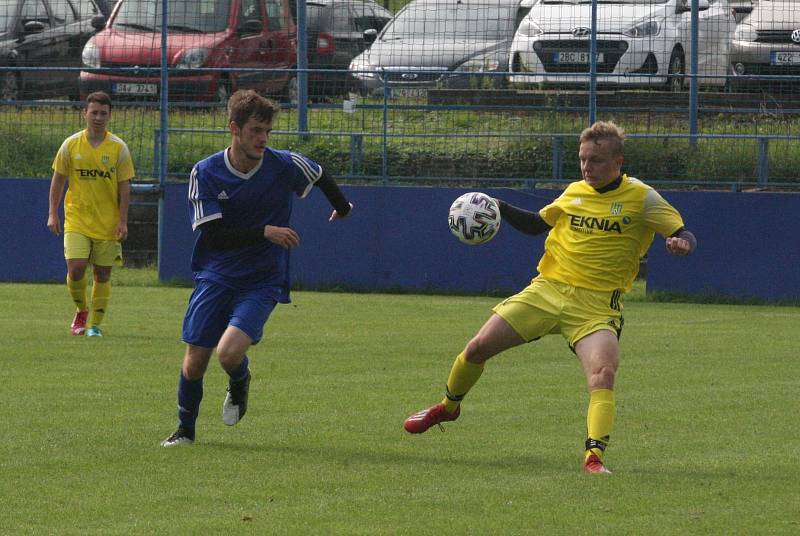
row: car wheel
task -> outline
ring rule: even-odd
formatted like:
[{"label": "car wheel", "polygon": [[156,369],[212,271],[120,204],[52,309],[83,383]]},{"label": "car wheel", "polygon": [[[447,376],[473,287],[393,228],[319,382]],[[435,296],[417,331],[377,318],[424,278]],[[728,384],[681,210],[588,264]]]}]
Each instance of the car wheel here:
[{"label": "car wheel", "polygon": [[11,71],[5,71],[2,75],[2,81],[0,87],[0,99],[4,101],[10,101],[19,100],[21,92],[21,81],[19,73]]},{"label": "car wheel", "polygon": [[676,49],[672,52],[669,63],[668,69],[667,86],[670,91],[675,92],[682,92],[683,90],[685,70],[685,63],[682,51]]}]

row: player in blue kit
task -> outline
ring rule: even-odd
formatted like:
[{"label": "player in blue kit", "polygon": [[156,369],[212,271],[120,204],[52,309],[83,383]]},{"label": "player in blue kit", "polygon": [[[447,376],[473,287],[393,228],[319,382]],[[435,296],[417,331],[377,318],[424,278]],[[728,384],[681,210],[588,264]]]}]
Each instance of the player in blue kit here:
[{"label": "player in blue kit", "polygon": [[190,219],[196,234],[192,258],[195,285],[184,320],[182,338],[187,345],[178,386],[178,429],[160,444],[165,447],[194,443],[195,427],[203,394],[203,377],[215,347],[222,368],[229,374],[229,384],[223,407],[223,420],[226,425],[233,426],[245,415],[251,378],[246,351],[261,339],[264,325],[277,303],[289,303],[289,250],[299,245],[300,237],[289,225],[294,196],[305,197],[314,186],[318,186],[334,208],[330,222],[345,216],[353,209],[330,174],[314,161],[295,153],[268,148],[267,143],[273,120],[279,109],[274,103],[251,90],[233,93],[228,104],[231,146],[197,163],[191,173],[189,187]]}]

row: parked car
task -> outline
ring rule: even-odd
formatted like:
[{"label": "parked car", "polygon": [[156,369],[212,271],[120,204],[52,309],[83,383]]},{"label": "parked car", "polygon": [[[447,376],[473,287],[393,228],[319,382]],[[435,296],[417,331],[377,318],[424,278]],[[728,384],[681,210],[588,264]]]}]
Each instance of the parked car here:
[{"label": "parked car", "polygon": [[368,45],[364,35],[365,30],[379,32],[393,16],[391,12],[371,0],[309,0],[306,4],[306,16],[308,32],[308,69],[336,69],[340,72],[309,72],[309,95],[341,94],[352,88],[354,80],[349,74],[348,70],[351,60],[364,51]]},{"label": "parked car", "polygon": [[[101,24],[106,20],[93,0],[0,0],[0,66],[7,69],[0,71],[0,98],[5,101],[27,98],[39,99],[66,96],[76,100],[78,93],[76,71],[43,69],[47,67],[81,67],[81,54],[84,45],[95,32],[92,23]],[[42,70],[14,70],[15,67],[42,67]]]},{"label": "parked car", "polygon": [[[170,0],[167,30],[167,60],[169,64],[169,98],[178,101],[209,101],[225,102],[233,91],[242,88],[251,88],[273,97],[296,98],[296,78],[292,72],[279,69],[293,69],[296,65],[296,33],[287,0]],[[100,89],[119,99],[143,98],[155,99],[160,93],[161,33],[161,0],[121,0],[104,29],[88,42],[83,51],[83,65],[97,70],[80,72],[80,90],[82,96]]]},{"label": "parked car", "polygon": [[732,45],[730,58],[732,69],[731,86],[735,89],[770,89],[783,87],[795,91],[800,83],[797,79],[783,81],[779,79],[761,80],[748,77],[761,75],[778,76],[800,76],[800,2],[788,0],[760,0],[749,16],[743,19],[737,26]]},{"label": "parked car", "polygon": [[377,37],[366,34],[367,39],[375,39],[371,47],[351,61],[350,71],[365,92],[381,91],[387,79],[393,96],[421,96],[430,88],[440,87],[457,88],[486,87],[499,87],[505,84],[503,75],[492,76],[488,73],[504,73],[507,69],[509,48],[517,23],[521,18],[520,10],[526,10],[532,1],[510,0],[414,0],[397,13]]},{"label": "parked car", "polygon": [[[599,85],[624,86],[661,86],[679,92],[685,87],[687,67],[691,52],[691,0],[597,0],[597,69]],[[585,87],[589,80],[591,29],[591,0],[543,0],[532,8],[517,30],[511,49],[509,81],[516,87],[557,85]],[[729,68],[728,56],[735,25],[734,15],[727,0],[699,0],[698,74],[700,85],[725,86]]]}]

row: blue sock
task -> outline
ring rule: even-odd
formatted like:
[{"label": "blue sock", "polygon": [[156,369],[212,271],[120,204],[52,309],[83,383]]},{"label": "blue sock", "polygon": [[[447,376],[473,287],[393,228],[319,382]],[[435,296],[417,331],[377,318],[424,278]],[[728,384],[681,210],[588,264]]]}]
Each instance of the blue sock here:
[{"label": "blue sock", "polygon": [[200,405],[203,395],[203,378],[194,381],[186,379],[181,372],[178,389],[178,415],[181,428],[194,430],[196,420],[199,414]]},{"label": "blue sock", "polygon": [[235,369],[231,371],[226,371],[230,378],[230,382],[238,382],[245,379],[248,373],[249,360],[246,354],[239,366]]}]

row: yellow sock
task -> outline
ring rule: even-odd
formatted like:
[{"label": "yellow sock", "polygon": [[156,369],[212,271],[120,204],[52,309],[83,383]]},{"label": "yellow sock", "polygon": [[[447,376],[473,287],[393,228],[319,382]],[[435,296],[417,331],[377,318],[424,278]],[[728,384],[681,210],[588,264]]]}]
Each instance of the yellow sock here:
[{"label": "yellow sock", "polygon": [[68,289],[68,291],[77,309],[83,311],[87,309],[86,293],[87,281],[85,274],[84,277],[79,280],[72,280],[69,275],[67,275],[66,282]]},{"label": "yellow sock", "polygon": [[[614,391],[609,389],[599,389],[591,391],[587,419],[588,438],[586,444],[585,458],[592,454],[596,455],[602,459],[603,455],[603,450],[608,443],[613,427],[615,412],[615,404]],[[593,445],[601,444],[603,448]]]},{"label": "yellow sock", "polygon": [[89,326],[99,326],[103,320],[106,309],[107,309],[111,293],[111,283],[110,281],[103,283],[95,281],[94,280],[92,292],[92,308]]},{"label": "yellow sock", "polygon": [[443,401],[446,410],[450,413],[455,412],[466,394],[478,380],[484,369],[484,364],[475,364],[467,361],[462,352],[457,357],[450,372],[447,382],[447,393]]}]

